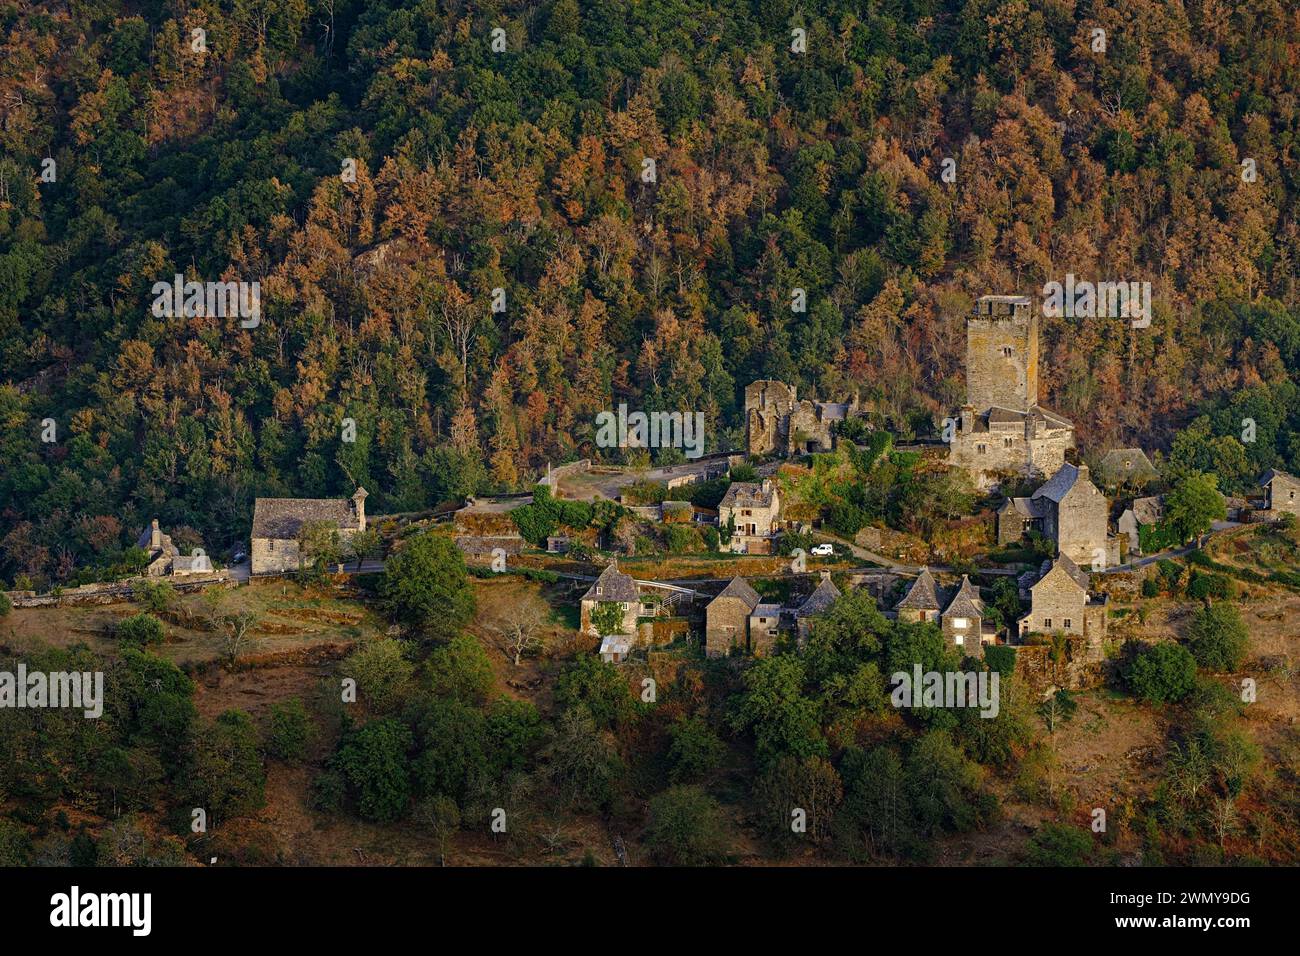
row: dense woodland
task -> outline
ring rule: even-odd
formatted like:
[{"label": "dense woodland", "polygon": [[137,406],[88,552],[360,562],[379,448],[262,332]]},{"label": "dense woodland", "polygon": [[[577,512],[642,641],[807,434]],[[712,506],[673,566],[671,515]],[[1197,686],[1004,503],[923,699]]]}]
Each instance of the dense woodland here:
[{"label": "dense woodland", "polygon": [[[546,464],[593,453],[594,413],[615,406],[706,411],[710,451],[737,444],[744,384],[778,377],[819,398],[861,394],[899,435],[928,434],[962,396],[963,316],[979,293],[1036,291],[1063,274],[1153,282],[1155,318],[1147,330],[1103,319],[1045,319],[1042,399],[1078,422],[1085,454],[1121,443],[1168,451],[1188,469],[1217,464],[1221,489],[1242,491],[1264,466],[1300,467],[1300,155],[1300,12],[1283,0],[1150,2],[668,0],[481,4],[379,0],[0,3],[0,503],[0,578],[56,583],[107,565],[152,515],[215,552],[246,538],[256,494],[337,495],[364,483],[374,512],[413,511],[468,492],[527,488]],[[232,318],[154,318],[150,288],[180,272],[192,279],[260,281],[262,323],[247,330]],[[808,290],[807,312],[790,311],[793,287]],[[1241,444],[1243,416],[1257,420],[1257,441]],[[343,417],[357,421],[357,442],[339,441]],[[793,29],[806,29],[807,53],[790,52]],[[492,289],[506,290],[506,311],[491,311]],[[944,158],[957,160],[955,183],[940,178]],[[490,49],[496,26],[505,29],[506,53]],[[57,441],[42,442],[43,419],[57,423]],[[1092,49],[1096,26],[1108,31],[1105,52]],[[345,159],[356,159],[355,183],[340,176]]]}]

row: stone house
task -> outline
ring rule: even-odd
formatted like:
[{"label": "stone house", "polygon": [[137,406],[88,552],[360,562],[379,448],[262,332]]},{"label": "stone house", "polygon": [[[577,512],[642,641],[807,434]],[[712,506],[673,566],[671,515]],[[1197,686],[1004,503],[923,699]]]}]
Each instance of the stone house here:
[{"label": "stone house", "polygon": [[745,390],[746,447],[750,455],[791,455],[832,450],[835,443],[834,426],[850,417],[860,415],[863,410],[856,398],[846,403],[835,403],[798,400],[795,387],[776,380],[759,380],[749,384]]},{"label": "stone house", "polygon": [[145,576],[154,577],[170,574],[174,576],[212,572],[211,560],[201,548],[194,548],[192,555],[182,555],[170,535],[161,531],[158,518],[154,518],[137,539],[136,546],[147,552],[149,557],[145,572]]},{"label": "stone house", "polygon": [[828,609],[842,594],[830,579],[830,571],[823,570],[817,588],[807,597],[789,606],[763,601],[761,597],[743,577],[737,576],[706,606],[706,655],[712,657],[726,655],[733,646],[745,649],[756,656],[763,656],[772,652],[783,633],[795,633],[801,643],[808,637],[814,617]]},{"label": "stone house", "polygon": [[[630,645],[636,632],[637,621],[640,611],[640,591],[634,579],[618,570],[617,561],[612,561],[601,573],[580,600],[580,631],[591,636],[607,637],[611,635],[626,636]],[[618,605],[619,619],[617,629],[605,635],[601,635],[593,616],[600,605]]]},{"label": "stone house", "polygon": [[1261,476],[1259,483],[1264,488],[1266,509],[1270,511],[1300,515],[1300,479],[1280,470],[1270,469]]},{"label": "stone house", "polygon": [[765,656],[771,653],[780,637],[783,626],[783,608],[781,604],[773,602],[764,602],[760,601],[751,612],[747,620],[749,646],[751,653],[757,656]]},{"label": "stone house", "polygon": [[253,574],[271,574],[299,569],[299,541],[304,526],[312,522],[322,522],[338,529],[341,544],[345,546],[354,534],[366,529],[365,500],[369,493],[359,486],[350,499],[257,498],[255,502],[251,542],[251,570]]},{"label": "stone house", "polygon": [[940,589],[928,568],[924,567],[906,594],[895,606],[897,618],[900,622],[938,622],[945,637],[969,655],[982,654],[982,645],[997,642],[998,635],[996,626],[985,623],[984,605],[978,591],[967,575],[963,575],[959,586],[952,589]]},{"label": "stone house", "polygon": [[999,472],[1026,475],[1054,473],[1064,462],[1066,450],[1075,447],[1075,428],[1068,419],[1038,404],[1039,327],[1031,300],[1024,296],[986,295],[979,298],[968,321],[966,366],[967,398],[959,413],[957,428],[949,444],[949,463],[969,471],[979,488],[995,486]]},{"label": "stone house", "polygon": [[810,596],[792,611],[798,639],[801,645],[808,638],[814,617],[828,610],[842,594],[831,579],[831,571],[823,569],[820,573],[821,579],[817,587]]},{"label": "stone house", "polygon": [[1050,564],[1050,568],[1030,587],[1031,610],[1018,621],[1018,630],[1021,640],[1033,633],[1053,634],[1058,633],[1084,637],[1088,644],[1099,648],[1105,637],[1107,626],[1108,600],[1106,594],[1090,595],[1090,576],[1069,558],[1063,555]]},{"label": "stone house", "polygon": [[772,551],[772,540],[779,531],[780,498],[776,484],[769,478],[758,483],[732,482],[718,507],[719,525],[724,535],[730,523],[734,522],[734,532],[726,549],[736,553],[766,554]]},{"label": "stone house", "polygon": [[1092,565],[1099,557],[1108,567],[1119,563],[1119,540],[1108,534],[1108,501],[1090,480],[1088,465],[1076,466],[1067,462],[1028,498],[1010,498],[997,510],[997,541],[1003,545],[1015,542],[1029,530],[1036,530],[1055,543],[1057,551],[1066,555],[1079,564]]},{"label": "stone house", "polygon": [[1118,534],[1127,538],[1127,549],[1129,554],[1141,555],[1140,530],[1143,526],[1154,526],[1162,519],[1164,511],[1163,496],[1149,496],[1135,499],[1129,507],[1123,511],[1117,523]]},{"label": "stone house", "polygon": [[982,646],[987,643],[996,643],[997,631],[991,624],[986,626],[984,622],[984,603],[967,575],[963,575],[961,583],[940,617],[940,626],[945,637],[969,656],[982,656]]},{"label": "stone house", "polygon": [[997,543],[1001,546],[1016,544],[1028,532],[1039,527],[1041,517],[1037,505],[1029,498],[1023,497],[1007,498],[996,511],[996,521]]},{"label": "stone house", "polygon": [[1120,448],[1109,451],[1099,462],[1096,470],[1103,487],[1114,489],[1126,484],[1130,486],[1141,486],[1158,477],[1158,472],[1146,454],[1139,448]]},{"label": "stone house", "polygon": [[[736,576],[728,584],[706,607],[706,655],[710,657],[724,656],[733,647],[748,648],[751,617],[761,602],[760,596],[742,576]],[[778,619],[772,627],[773,635],[779,623],[779,606],[776,615]],[[766,613],[759,616],[766,618],[772,616]]]},{"label": "stone house", "polygon": [[902,622],[930,622],[937,621],[941,612],[939,592],[935,579],[926,567],[922,567],[920,573],[908,591],[895,607],[898,620]]}]

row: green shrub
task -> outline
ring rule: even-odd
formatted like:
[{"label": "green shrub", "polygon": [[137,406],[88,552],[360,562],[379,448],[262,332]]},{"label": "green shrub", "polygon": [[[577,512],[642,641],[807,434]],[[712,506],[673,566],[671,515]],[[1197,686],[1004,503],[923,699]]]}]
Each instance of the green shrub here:
[{"label": "green shrub", "polygon": [[1093,853],[1093,839],[1089,833],[1076,827],[1054,823],[1047,823],[1034,834],[1028,847],[1028,864],[1035,866],[1058,867],[1079,867],[1087,865]]},{"label": "green shrub", "polygon": [[1196,685],[1196,661],[1188,650],[1176,643],[1165,642],[1146,647],[1134,656],[1126,672],[1126,678],[1133,692],[1141,698],[1153,703],[1177,702],[1185,698]]},{"label": "green shrub", "polygon": [[1248,643],[1248,632],[1236,608],[1230,604],[1221,602],[1199,609],[1189,627],[1189,644],[1192,655],[1200,666],[1215,672],[1235,671],[1240,665],[1245,655]]},{"label": "green shrub", "polygon": [[313,728],[305,707],[301,699],[296,697],[272,706],[266,744],[269,753],[276,758],[287,761],[299,761],[305,757]]},{"label": "green shrub", "polygon": [[115,634],[120,643],[141,647],[162,644],[166,635],[161,621],[149,614],[142,612],[122,620],[116,625]]},{"label": "green shrub", "polygon": [[1197,570],[1192,575],[1187,588],[1187,596],[1202,600],[1209,598],[1224,600],[1234,596],[1235,587],[1233,581],[1225,575],[1214,573],[1207,573]]},{"label": "green shrub", "polygon": [[679,866],[698,866],[719,862],[724,858],[728,844],[726,829],[721,806],[700,788],[692,786],[676,786],[653,798],[649,804],[649,816],[645,836],[646,845],[657,862]]}]

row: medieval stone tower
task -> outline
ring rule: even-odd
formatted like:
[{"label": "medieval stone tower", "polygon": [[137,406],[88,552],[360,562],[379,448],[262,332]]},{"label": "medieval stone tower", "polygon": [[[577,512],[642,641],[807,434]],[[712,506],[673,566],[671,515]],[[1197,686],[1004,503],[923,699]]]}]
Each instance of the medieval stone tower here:
[{"label": "medieval stone tower", "polygon": [[1029,297],[986,294],[978,299],[973,314],[967,319],[967,404],[980,412],[996,406],[1016,411],[1026,411],[1038,404],[1038,320]]}]

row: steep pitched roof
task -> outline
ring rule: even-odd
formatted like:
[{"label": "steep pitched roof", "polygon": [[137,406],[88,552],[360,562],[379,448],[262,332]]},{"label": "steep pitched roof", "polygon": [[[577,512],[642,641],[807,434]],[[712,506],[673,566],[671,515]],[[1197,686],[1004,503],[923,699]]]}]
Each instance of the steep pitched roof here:
[{"label": "steep pitched roof", "polygon": [[[137,540],[136,546],[150,553],[154,550],[152,546],[152,533],[153,521],[151,524],[146,526]],[[179,555],[179,549],[175,545],[171,536],[163,532],[160,536],[160,550],[162,554]]]},{"label": "steep pitched roof", "polygon": [[943,613],[945,617],[953,616],[970,617],[983,617],[983,603],[979,596],[978,591],[970,581],[968,575],[963,575],[961,584],[948,606]]},{"label": "steep pitched roof", "polygon": [[1066,461],[1050,479],[1036,490],[1030,498],[1035,501],[1041,498],[1046,498],[1058,504],[1072,488],[1078,478],[1079,472],[1078,468]]},{"label": "steep pitched roof", "polygon": [[607,565],[593,584],[583,596],[581,600],[633,603],[639,600],[639,592],[634,579],[618,570],[616,560]]},{"label": "steep pitched roof", "polygon": [[1008,511],[1013,511],[1027,518],[1041,517],[1041,509],[1031,498],[1017,497],[1006,499],[998,509],[997,513],[1002,514]]},{"label": "steep pitched roof", "polygon": [[1300,484],[1300,480],[1286,472],[1276,469],[1269,469],[1259,478],[1259,484],[1263,487],[1267,487],[1275,480],[1280,479],[1294,483]]},{"label": "steep pitched roof", "polygon": [[895,608],[910,608],[924,610],[938,610],[940,606],[935,581],[927,567],[922,567],[920,574],[907,593],[897,604]]},{"label": "steep pitched roof", "polygon": [[320,521],[335,525],[341,530],[355,530],[359,528],[358,517],[352,499],[256,498],[251,538],[297,539],[303,525],[311,521]]},{"label": "steep pitched roof", "polygon": [[1100,469],[1110,473],[1121,473],[1135,471],[1155,471],[1154,467],[1149,458],[1141,448],[1118,448],[1110,450],[1102,459],[1099,465]]},{"label": "steep pitched roof", "polygon": [[1066,575],[1085,592],[1089,591],[1090,581],[1088,574],[1082,570],[1066,555],[1062,554],[1058,556],[1047,573],[1034,587],[1036,587],[1051,574],[1058,569]]},{"label": "steep pitched roof", "polygon": [[806,617],[821,613],[828,609],[842,594],[828,576],[823,580],[809,597],[794,611],[795,617],[800,618]]},{"label": "steep pitched roof", "polygon": [[712,601],[716,601],[725,597],[738,599],[743,602],[751,613],[761,600],[760,596],[743,576],[735,576],[728,584]]}]

